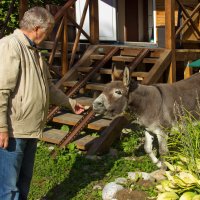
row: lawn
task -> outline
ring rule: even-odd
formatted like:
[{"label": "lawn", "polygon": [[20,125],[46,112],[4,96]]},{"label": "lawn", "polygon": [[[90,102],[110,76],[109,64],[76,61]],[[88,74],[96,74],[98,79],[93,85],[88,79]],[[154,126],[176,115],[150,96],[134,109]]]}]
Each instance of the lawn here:
[{"label": "lawn", "polygon": [[[127,173],[130,172],[140,171],[149,172],[154,171],[156,168],[149,159],[139,147],[143,141],[141,138],[141,131],[136,131],[134,132],[128,129],[124,131],[120,140],[116,141],[112,147],[114,149],[113,153],[97,156],[88,157],[85,153],[77,149],[73,143],[68,146],[65,150],[59,150],[56,158],[54,160],[50,155],[52,145],[41,142],[39,142],[35,162],[34,174],[29,197],[29,200],[45,199],[48,200],[95,200],[102,199],[102,190],[105,185],[106,184],[112,181],[116,178],[123,177],[127,178]],[[138,152],[133,150],[138,149]]]}]

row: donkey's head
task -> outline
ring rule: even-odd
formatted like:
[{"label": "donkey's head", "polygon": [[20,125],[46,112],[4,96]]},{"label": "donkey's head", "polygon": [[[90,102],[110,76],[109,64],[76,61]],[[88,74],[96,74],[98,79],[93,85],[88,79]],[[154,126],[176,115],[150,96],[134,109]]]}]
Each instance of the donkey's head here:
[{"label": "donkey's head", "polygon": [[101,95],[98,97],[96,99],[93,103],[93,110],[97,113],[112,116],[114,116],[121,113],[126,110],[128,100],[129,86],[131,80],[129,68],[127,66],[124,70],[123,75],[123,81],[116,81],[116,74],[115,69],[113,69],[112,74],[112,82],[107,84]]}]

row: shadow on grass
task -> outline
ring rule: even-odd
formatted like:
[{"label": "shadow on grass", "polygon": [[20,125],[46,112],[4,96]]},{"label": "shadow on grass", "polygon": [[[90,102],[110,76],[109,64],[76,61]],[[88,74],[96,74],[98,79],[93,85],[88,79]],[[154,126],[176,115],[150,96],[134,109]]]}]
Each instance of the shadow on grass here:
[{"label": "shadow on grass", "polygon": [[119,157],[107,157],[109,156],[98,157],[97,156],[95,160],[86,159],[85,156],[78,156],[71,169],[67,178],[62,182],[49,191],[43,199],[48,200],[69,200],[73,198],[76,199],[101,199],[101,195],[95,190],[92,188],[96,185],[104,186],[103,185],[101,181],[101,180],[105,178],[115,163],[115,161],[119,159]]}]

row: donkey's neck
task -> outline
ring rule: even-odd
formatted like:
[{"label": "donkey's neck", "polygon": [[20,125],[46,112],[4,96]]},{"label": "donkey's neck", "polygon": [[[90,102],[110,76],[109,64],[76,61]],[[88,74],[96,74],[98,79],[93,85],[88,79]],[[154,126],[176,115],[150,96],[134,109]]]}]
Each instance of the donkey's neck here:
[{"label": "donkey's neck", "polygon": [[[138,87],[134,89],[131,89],[131,86],[130,89],[129,93],[128,104],[129,112],[131,112],[135,114],[139,117],[145,113],[150,111],[149,110],[148,108],[150,108],[151,111],[151,106],[153,103],[153,101],[157,100],[160,105],[161,101],[161,95],[159,91],[156,87],[152,86],[147,86],[139,84],[138,83]],[[159,105],[158,104],[158,107],[159,109]]]}]

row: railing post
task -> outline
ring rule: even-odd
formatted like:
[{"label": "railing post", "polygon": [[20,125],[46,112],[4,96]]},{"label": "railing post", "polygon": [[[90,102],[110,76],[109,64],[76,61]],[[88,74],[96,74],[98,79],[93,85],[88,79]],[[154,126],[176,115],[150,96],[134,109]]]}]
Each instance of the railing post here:
[{"label": "railing post", "polygon": [[90,22],[90,36],[93,44],[98,44],[99,42],[99,13],[98,4],[98,0],[91,0],[89,5],[90,15],[89,13],[90,18],[89,16]]},{"label": "railing post", "polygon": [[176,52],[175,45],[175,0],[165,0],[165,48],[169,49],[172,51],[172,55],[170,67],[169,71],[168,82],[171,83],[176,81],[176,63],[175,50]]}]

